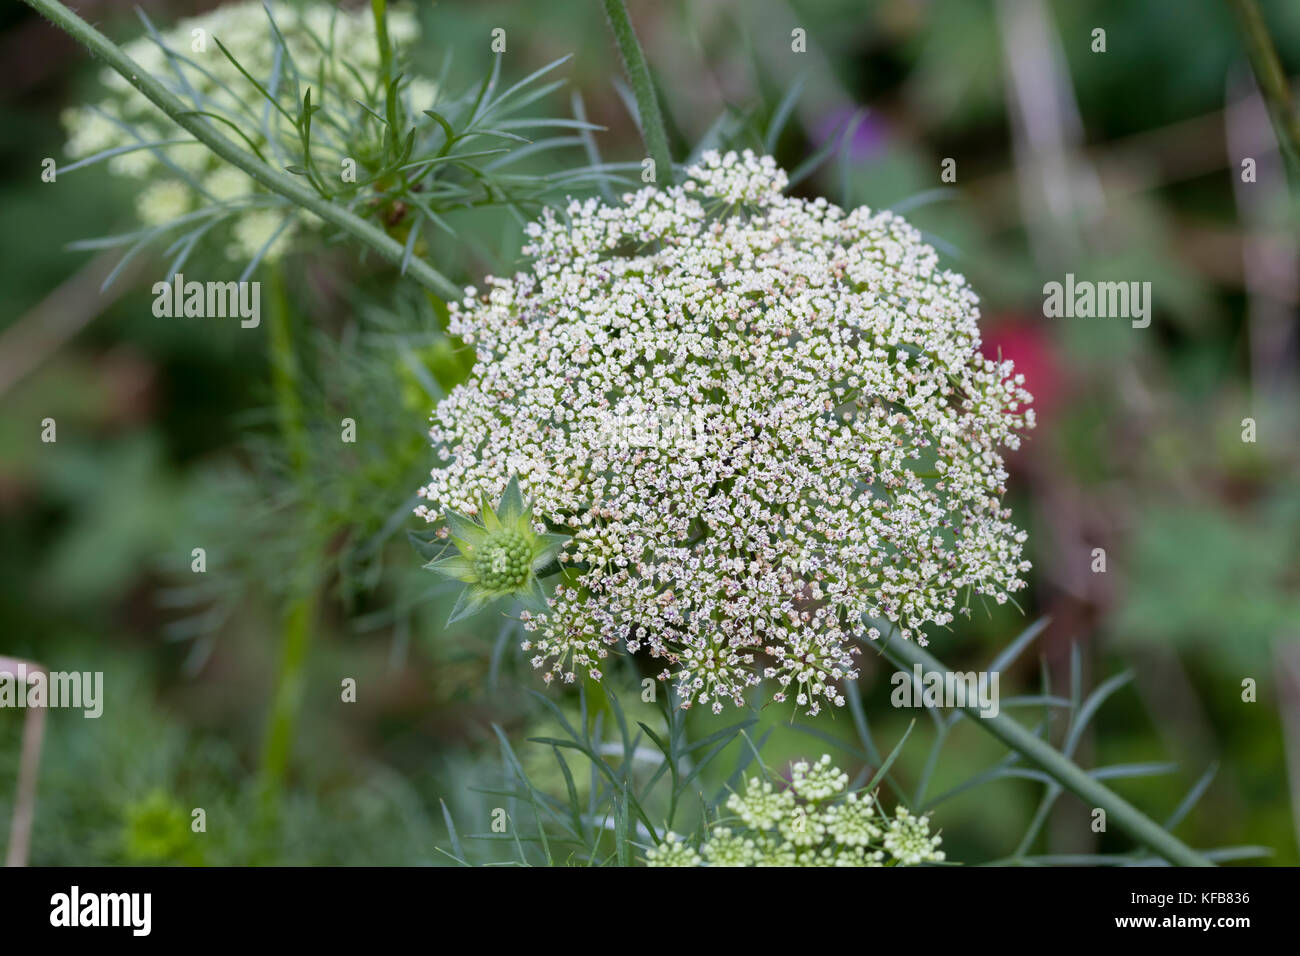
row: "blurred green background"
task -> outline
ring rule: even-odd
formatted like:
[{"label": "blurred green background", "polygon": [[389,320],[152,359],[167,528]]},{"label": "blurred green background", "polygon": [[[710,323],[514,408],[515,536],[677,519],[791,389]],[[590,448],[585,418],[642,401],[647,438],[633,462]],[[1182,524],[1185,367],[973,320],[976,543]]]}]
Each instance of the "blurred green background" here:
[{"label": "blurred green background", "polygon": [[[678,160],[703,141],[752,146],[794,85],[801,90],[774,153],[791,170],[831,140],[833,155],[797,192],[905,212],[982,295],[986,349],[1015,359],[1037,399],[1039,426],[1011,461],[1010,504],[1030,534],[1031,586],[1023,616],[1008,605],[932,639],[931,650],[952,667],[979,668],[1038,616],[1051,623],[1002,684],[1002,693],[1069,692],[1071,648],[1079,649],[1085,688],[1129,668],[1135,679],[1104,706],[1078,751],[1086,765],[1170,762],[1160,773],[1112,785],[1162,820],[1211,766],[1219,771],[1177,834],[1196,847],[1267,846],[1259,862],[1296,865],[1300,803],[1300,369],[1300,201],[1251,78],[1237,26],[1223,0],[864,0],[633,3],[629,6],[655,76]],[[346,243],[332,243],[283,265],[304,446],[295,460],[282,437],[269,326],[153,317],[149,287],[165,273],[165,256],[144,257],[104,294],[98,288],[115,255],[68,251],[69,242],[130,228],[133,189],[98,165],[42,183],[41,159],[63,159],[60,109],[97,97],[97,70],[86,54],[19,3],[0,11],[0,210],[0,401],[0,653],[57,669],[105,672],[105,716],[53,711],[46,728],[30,854],[32,863],[441,864],[448,839],[440,799],[464,832],[486,832],[503,768],[494,721],[545,783],[563,789],[547,749],[522,742],[555,730],[525,688],[543,688],[491,613],[443,628],[453,593],[426,572],[405,539],[415,490],[435,461],[422,433],[433,401],[463,376],[469,357],[444,335],[437,303]],[[453,50],[452,82],[472,86],[488,68],[490,30],[506,28],[505,82],[571,52],[548,108],[566,117],[579,90],[605,161],[639,161],[644,151],[620,89],[621,68],[597,2],[418,3],[424,36],[409,61],[433,72]],[[1036,808],[1036,784],[1004,779],[963,793],[933,811],[950,859],[973,864],[1009,855]],[[432,239],[426,256],[459,283],[519,266],[520,228],[506,211],[459,217],[460,239]],[[1153,323],[1043,317],[1042,285],[1066,276],[1152,282]],[[1064,798],[1035,845],[1041,853],[1125,851],[1123,835],[1091,833],[1085,806]],[[943,750],[929,793],[940,793],[999,759],[994,742],[964,726]],[[866,654],[861,689],[878,738],[891,747],[915,715],[889,707],[889,667]],[[8,840],[24,715],[0,709],[0,843]],[[778,708],[767,709],[768,765],[826,749]],[[1300,5],[1261,3],[1288,75],[1300,73]],[[127,2],[82,0],[79,12],[119,42],[143,32]],[[278,768],[265,743],[274,700],[298,713],[289,758]],[[905,780],[921,774],[931,725],[923,718],[896,768]],[[286,688],[281,657],[298,624],[307,651],[299,684]],[[215,5],[152,0],[143,6],[159,26]],[[849,739],[852,721],[842,711],[813,721],[819,734]],[[577,149],[536,164],[540,172],[586,161]],[[637,698],[632,672],[610,675],[624,703]],[[728,722],[699,712],[689,718],[700,736]],[[342,417],[358,421],[358,444],[339,445]],[[207,810],[207,834],[189,832],[193,807]],[[357,703],[340,702],[340,680],[357,680]],[[792,29],[807,30],[807,53],[791,52]],[[41,442],[42,419],[57,420],[57,443]],[[206,548],[207,572],[189,570],[194,547]],[[1242,183],[1241,160],[1255,159],[1256,181]],[[1093,573],[1094,548],[1106,549],[1106,573]],[[1258,682],[1257,700],[1242,702],[1245,678]],[[955,159],[956,182],[941,181],[944,159]],[[1255,419],[1256,441],[1242,441],[1243,418]],[[483,860],[508,856],[488,844],[473,851]]]}]

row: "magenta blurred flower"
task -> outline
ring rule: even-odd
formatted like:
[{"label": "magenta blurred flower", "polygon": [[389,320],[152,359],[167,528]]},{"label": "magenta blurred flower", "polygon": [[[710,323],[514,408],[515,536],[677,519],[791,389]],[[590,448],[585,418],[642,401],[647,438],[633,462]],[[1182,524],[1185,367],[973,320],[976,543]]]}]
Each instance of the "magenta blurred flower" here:
[{"label": "magenta blurred flower", "polygon": [[889,136],[889,129],[885,121],[877,114],[865,108],[844,105],[824,113],[813,125],[813,139],[818,148],[833,139],[836,143],[836,149],[842,148],[844,137],[851,136],[848,155],[851,162],[859,162],[872,157],[883,151],[884,145]]}]

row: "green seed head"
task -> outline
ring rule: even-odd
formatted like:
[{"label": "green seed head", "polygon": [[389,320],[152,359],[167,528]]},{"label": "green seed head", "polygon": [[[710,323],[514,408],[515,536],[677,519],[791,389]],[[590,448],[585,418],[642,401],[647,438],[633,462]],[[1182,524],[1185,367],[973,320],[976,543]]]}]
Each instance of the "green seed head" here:
[{"label": "green seed head", "polygon": [[424,567],[464,584],[447,623],[452,623],[469,616],[499,599],[517,600],[528,609],[538,612],[548,606],[545,589],[534,568],[546,568],[546,573],[554,573],[549,566],[558,566],[558,554],[569,539],[566,535],[539,532],[534,528],[532,504],[525,503],[516,479],[512,476],[495,507],[485,495],[480,503],[478,520],[452,510],[446,512],[447,528],[456,551],[431,561]]},{"label": "green seed head", "polygon": [[520,588],[528,581],[531,554],[529,544],[521,532],[511,529],[501,529],[488,535],[477,549],[473,559],[475,571],[482,586],[493,591],[512,591]]}]

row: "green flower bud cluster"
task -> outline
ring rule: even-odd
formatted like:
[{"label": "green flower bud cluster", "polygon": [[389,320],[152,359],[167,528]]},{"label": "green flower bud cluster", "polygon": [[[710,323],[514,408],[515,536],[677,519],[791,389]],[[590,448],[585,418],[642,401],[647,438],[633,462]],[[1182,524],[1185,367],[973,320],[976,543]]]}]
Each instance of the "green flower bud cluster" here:
[{"label": "green flower bud cluster", "polygon": [[456,553],[430,561],[425,568],[466,584],[448,620],[449,624],[471,615],[498,598],[517,599],[536,612],[547,607],[547,598],[538,574],[554,564],[560,548],[569,540],[568,536],[537,531],[531,504],[526,505],[516,479],[512,477],[508,482],[495,509],[485,495],[480,498],[478,520],[453,510],[446,513],[446,526],[442,534],[448,538]]},{"label": "green flower bud cluster", "polygon": [[743,791],[732,795],[725,806],[736,816],[718,821],[697,849],[670,830],[663,841],[646,853],[648,866],[902,866],[944,861],[946,855],[937,849],[942,840],[938,834],[930,835],[928,816],[912,814],[906,807],[898,806],[892,818],[883,811],[874,795],[847,791],[849,776],[832,763],[829,754],[813,764],[801,760],[792,766],[790,787],[781,789],[757,778],[747,780]]},{"label": "green flower bud cluster", "polygon": [[528,579],[531,550],[525,537],[516,530],[505,529],[488,535],[473,558],[474,569],[482,586],[490,590],[513,591],[524,585]]}]

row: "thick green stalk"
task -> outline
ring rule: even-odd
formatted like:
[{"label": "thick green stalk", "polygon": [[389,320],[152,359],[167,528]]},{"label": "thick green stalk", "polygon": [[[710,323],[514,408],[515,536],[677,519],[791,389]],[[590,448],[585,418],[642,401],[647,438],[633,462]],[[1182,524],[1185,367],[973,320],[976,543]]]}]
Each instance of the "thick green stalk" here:
[{"label": "thick green stalk", "polygon": [[[991,734],[1038,766],[1062,786],[1077,795],[1090,806],[1105,809],[1108,819],[1133,838],[1173,864],[1188,866],[1214,866],[1212,862],[1179,840],[1120,796],[1098,781],[1046,742],[1031,733],[1015,720],[1003,714],[983,718],[976,703],[962,708],[975,725]],[[914,642],[895,638],[880,648],[885,656],[898,665],[910,669],[919,663],[924,671],[946,673],[949,669]]]},{"label": "thick green stalk", "polygon": [[316,607],[314,586],[305,586],[291,601],[284,616],[279,670],[263,745],[260,786],[265,808],[274,813],[279,804],[279,799],[288,770],[305,683],[307,654],[310,646],[310,634]]},{"label": "thick green stalk", "polygon": [[[338,205],[323,199],[313,190],[293,176],[270,167],[219,132],[203,117],[198,115],[131,59],[117,46],[57,0],[25,0],[29,5],[104,61],[158,107],[173,121],[211,149],[216,155],[238,167],[264,186],[341,229],[392,263],[400,265],[404,258],[404,247],[382,230]],[[425,261],[412,257],[405,269],[417,282],[444,298],[459,299],[463,293],[458,287]]]},{"label": "thick green stalk", "polygon": [[[297,566],[282,624],[281,657],[264,739],[261,767],[261,788],[265,808],[274,814],[289,766],[306,675],[306,663],[317,600],[317,583],[312,571],[315,555],[308,550]],[[282,274],[277,264],[267,266],[269,297],[269,342],[272,385],[281,436],[290,458],[293,477],[303,491],[303,500],[311,500],[306,484],[309,478],[308,442],[301,400],[297,359],[293,344],[292,317]]]},{"label": "thick green stalk", "polygon": [[666,186],[673,183],[673,168],[663,119],[647,63],[634,31],[623,0],[604,0],[605,9],[616,42],[618,46],[636,99],[644,140],[655,165],[656,180]]},{"label": "thick green stalk", "polygon": [[271,378],[278,423],[295,478],[301,480],[305,472],[307,452],[306,429],[300,394],[297,357],[293,344],[292,321],[282,272],[277,263],[269,263],[264,266],[270,293],[268,298],[269,310],[268,335]]},{"label": "thick green stalk", "polygon": [[1296,106],[1288,79],[1283,69],[1257,0],[1228,0],[1238,20],[1252,68],[1273,122],[1278,139],[1285,153],[1296,171],[1300,173],[1300,112]]}]

